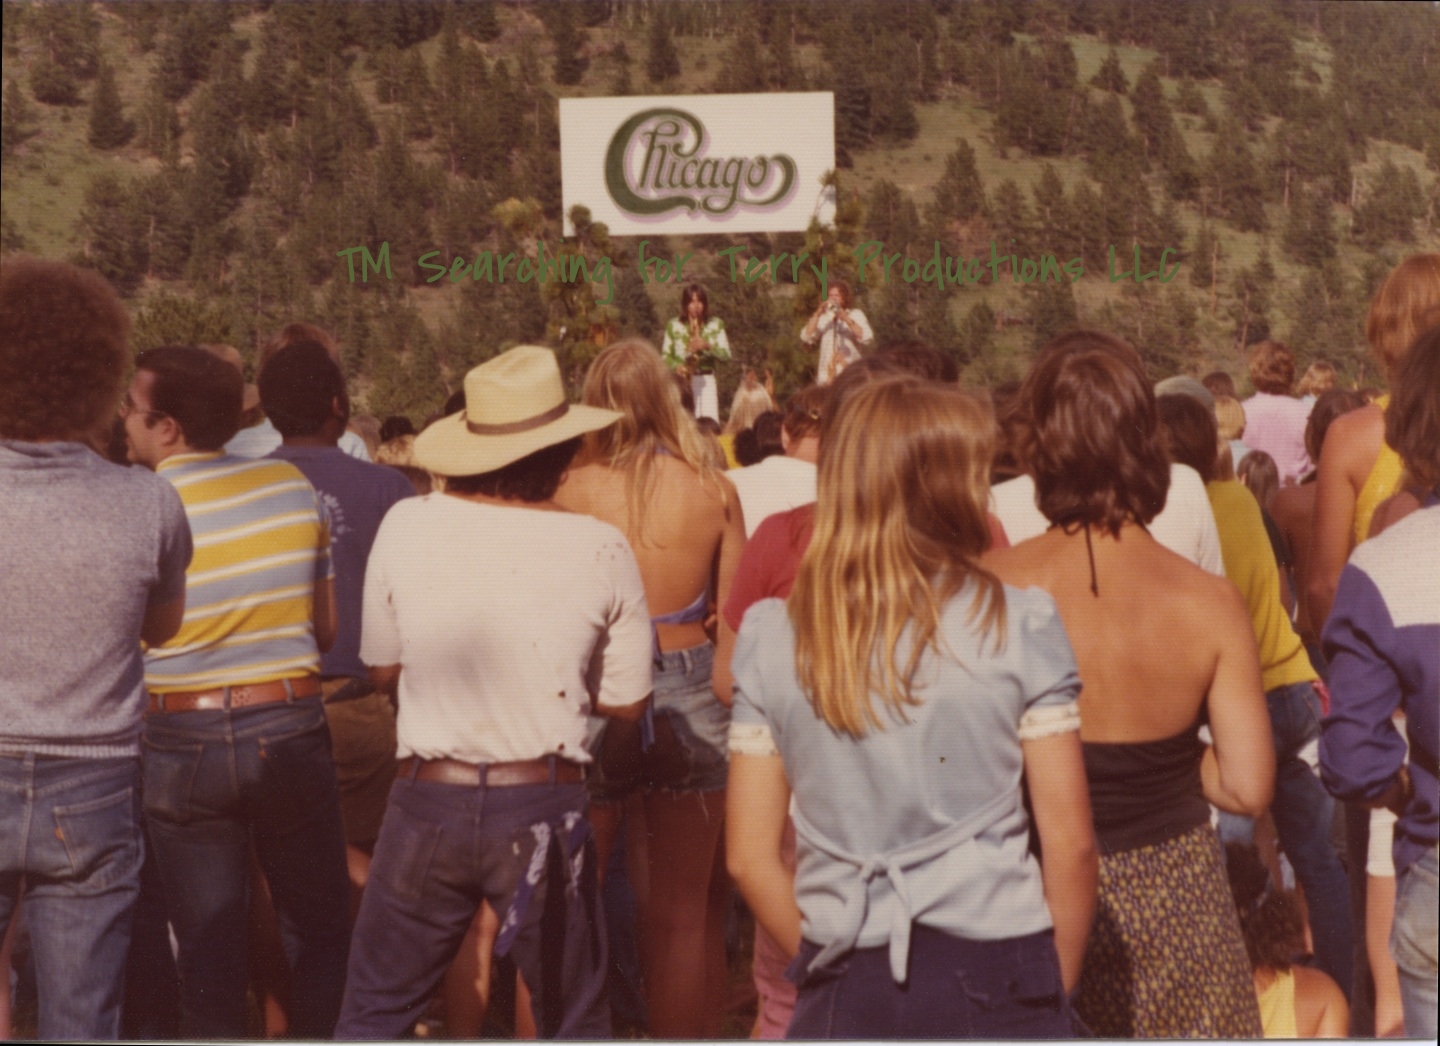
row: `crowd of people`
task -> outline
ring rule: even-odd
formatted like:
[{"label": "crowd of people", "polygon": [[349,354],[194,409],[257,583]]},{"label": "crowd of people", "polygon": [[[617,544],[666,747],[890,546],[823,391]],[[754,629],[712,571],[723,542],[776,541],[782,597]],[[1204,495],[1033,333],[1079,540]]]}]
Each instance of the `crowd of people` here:
[{"label": "crowd of people", "polygon": [[1135,348],[1103,331],[1070,330],[1041,348],[1023,382],[989,391],[963,388],[951,357],[919,341],[881,343],[839,282],[798,333],[818,351],[816,382],[778,404],[770,376],[747,371],[722,430],[713,368],[733,350],[700,285],[687,285],[660,345],[625,339],[600,351],[571,403],[552,350],[520,345],[490,359],[426,422],[354,417],[338,340],[315,324],[292,322],[258,348],[252,384],[231,346],[166,346],[131,355],[126,308],[98,274],[19,254],[0,260],[0,889],[0,1031],[10,1034],[12,967],[32,971],[39,1038],[406,1038],[440,1005],[447,1035],[476,1038],[498,985],[518,1037],[609,1038],[618,1026],[680,1040],[721,1036],[727,995],[727,924],[737,894],[754,918],[755,1038],[1435,1036],[1440,679],[1440,254],[1405,259],[1374,295],[1366,334],[1391,390],[1369,403],[1317,363],[1297,390],[1295,352],[1276,340],[1250,347],[1247,400],[1227,373],[1151,381]]}]

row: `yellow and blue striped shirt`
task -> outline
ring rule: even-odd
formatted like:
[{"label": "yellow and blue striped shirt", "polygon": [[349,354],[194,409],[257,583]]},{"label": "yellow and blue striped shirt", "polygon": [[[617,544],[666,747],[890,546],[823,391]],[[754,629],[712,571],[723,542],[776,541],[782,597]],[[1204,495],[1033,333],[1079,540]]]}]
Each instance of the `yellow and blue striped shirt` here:
[{"label": "yellow and blue striped shirt", "polygon": [[186,604],[183,625],[173,640],[145,652],[146,686],[154,693],[167,693],[302,677],[319,672],[319,653],[314,635],[313,606],[315,583],[332,577],[329,518],[313,487],[293,465],[274,459],[248,459],[212,452],[176,455],[161,462],[156,471],[176,487],[186,512],[194,540],[194,554],[186,579]]}]

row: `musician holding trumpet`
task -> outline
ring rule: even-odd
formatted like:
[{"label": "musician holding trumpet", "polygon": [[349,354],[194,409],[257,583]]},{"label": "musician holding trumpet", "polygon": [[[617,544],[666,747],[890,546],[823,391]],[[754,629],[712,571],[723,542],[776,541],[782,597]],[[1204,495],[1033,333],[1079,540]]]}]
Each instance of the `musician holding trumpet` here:
[{"label": "musician holding trumpet", "polygon": [[714,371],[717,363],[732,358],[723,320],[709,315],[707,293],[701,284],[692,281],[682,289],[680,315],[668,321],[665,329],[661,349],[663,358],[670,368],[690,378],[694,397],[696,418],[709,417],[719,421],[719,396]]}]

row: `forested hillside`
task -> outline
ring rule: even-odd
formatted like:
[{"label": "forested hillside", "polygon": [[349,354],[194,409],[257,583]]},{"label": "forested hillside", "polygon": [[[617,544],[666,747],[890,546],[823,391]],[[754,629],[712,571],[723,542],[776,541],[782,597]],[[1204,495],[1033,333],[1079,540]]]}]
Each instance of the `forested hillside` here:
[{"label": "forested hillside", "polygon": [[[916,335],[953,352],[976,383],[1018,376],[1033,345],[1076,320],[1116,330],[1142,347],[1156,373],[1224,367],[1240,376],[1243,345],[1273,335],[1368,382],[1362,316],[1376,282],[1406,253],[1440,247],[1440,10],[1433,4],[1120,0],[929,2],[440,2],[383,0],[371,3],[5,3],[3,51],[3,247],[74,259],[100,270],[135,301],[137,349],[171,341],[228,341],[246,350],[283,322],[306,317],[341,333],[355,390],[372,413],[428,413],[475,363],[522,339],[556,346],[573,377],[607,340],[631,331],[654,338],[678,302],[674,286],[644,285],[633,261],[636,244],[577,214],[577,238],[562,240],[557,98],[575,96],[826,90],[836,94],[836,225],[802,234],[704,237],[652,244],[651,253],[697,252],[686,273],[702,277],[743,361],[774,367],[782,387],[794,387],[808,370],[795,335],[819,294],[814,283],[733,283],[719,250],[741,243],[755,256],[806,249],[853,278],[855,246],[874,239],[907,258],[1012,256],[1083,261],[1082,279],[1020,283],[1009,276],[961,285],[869,277],[859,299],[881,339]],[[613,260],[614,301],[587,285],[427,281],[415,258],[438,250],[441,262],[487,250],[535,254],[538,245]],[[394,278],[349,279],[341,249],[388,242]],[[1157,270],[1165,247],[1172,280],[1109,280],[1111,244],[1120,270]]]}]

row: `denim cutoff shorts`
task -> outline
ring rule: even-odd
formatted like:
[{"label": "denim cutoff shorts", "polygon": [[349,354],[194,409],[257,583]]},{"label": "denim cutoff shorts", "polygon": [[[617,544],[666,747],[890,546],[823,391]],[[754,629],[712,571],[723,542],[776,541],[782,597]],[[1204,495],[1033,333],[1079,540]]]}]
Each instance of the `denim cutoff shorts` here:
[{"label": "denim cutoff shorts", "polygon": [[607,718],[592,747],[595,759],[588,781],[592,798],[595,802],[620,802],[637,788],[674,792],[710,792],[724,789],[727,781],[730,710],[719,702],[712,690],[714,647],[709,643],[658,655],[653,681],[653,741],[647,744],[642,725]]}]

